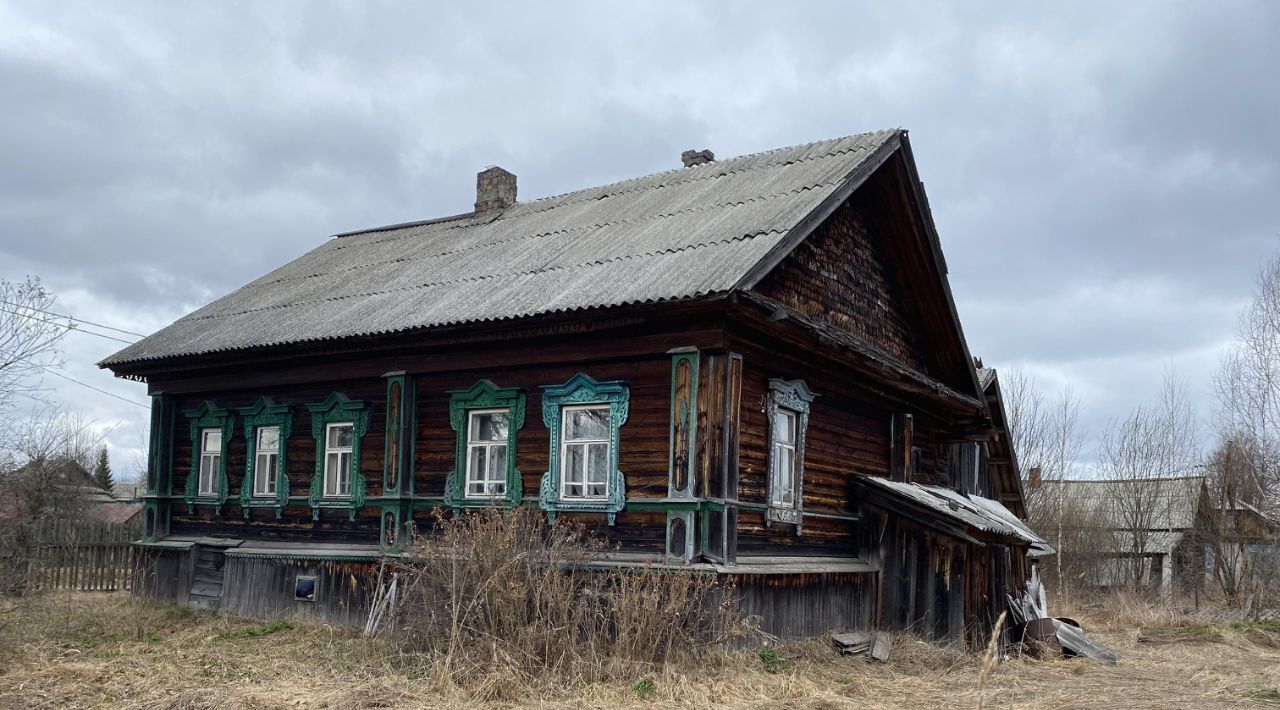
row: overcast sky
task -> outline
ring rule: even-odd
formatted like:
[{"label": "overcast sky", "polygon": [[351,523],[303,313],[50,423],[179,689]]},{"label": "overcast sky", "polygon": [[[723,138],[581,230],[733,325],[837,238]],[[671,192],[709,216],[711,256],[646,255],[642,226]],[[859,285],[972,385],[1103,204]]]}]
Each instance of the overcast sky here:
[{"label": "overcast sky", "polygon": [[[14,3],[0,2],[0,279],[39,275],[58,294],[61,313],[146,334],[319,244],[336,231],[469,211],[476,171],[496,163],[516,173],[524,200],[677,167],[684,148],[709,148],[723,157],[883,128],[907,128],[936,219],[969,347],[989,365],[1027,370],[1052,389],[1070,385],[1079,394],[1090,435],[1156,392],[1164,365],[1186,378],[1205,419],[1213,412],[1208,377],[1249,295],[1260,261],[1277,252],[1280,213],[1280,2],[1039,3],[691,3],[343,3]],[[53,395],[107,428],[118,473],[133,466],[147,410],[52,377]],[[134,402],[146,403],[144,385],[115,380],[93,364],[122,345],[80,333],[65,339],[66,375]]]}]

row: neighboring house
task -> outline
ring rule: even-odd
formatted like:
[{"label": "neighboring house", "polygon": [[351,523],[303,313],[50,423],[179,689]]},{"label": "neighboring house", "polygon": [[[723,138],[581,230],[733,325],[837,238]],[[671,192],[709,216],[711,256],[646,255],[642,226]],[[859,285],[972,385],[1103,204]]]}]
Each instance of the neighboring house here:
[{"label": "neighboring house", "polygon": [[[116,525],[136,527],[135,533],[141,531],[140,523],[144,507],[142,503],[120,500],[111,492],[100,487],[90,472],[71,458],[61,457],[55,459],[31,461],[13,474],[20,478],[33,476],[33,467],[43,467],[38,476],[40,483],[56,490],[58,495],[83,503],[83,512],[88,518]],[[0,517],[12,517],[23,513],[23,505],[11,490],[0,494]]]},{"label": "neighboring house", "polygon": [[1179,576],[1185,584],[1197,583],[1203,569],[1203,544],[1208,528],[1205,514],[1208,506],[1205,479],[1200,476],[1184,477],[1158,477],[1123,480],[1080,480],[1046,481],[1040,484],[1047,487],[1045,499],[1063,510],[1063,525],[1096,550],[1086,551],[1106,561],[1091,568],[1092,582],[1100,586],[1138,586],[1170,591]]},{"label": "neighboring house", "polygon": [[479,173],[473,213],[346,233],[105,360],[115,375],[147,382],[153,405],[143,545],[154,554],[151,596],[254,616],[305,613],[354,622],[366,612],[368,582],[380,556],[401,552],[411,530],[430,532],[433,512],[523,505],[584,522],[618,547],[602,564],[670,566],[723,574],[768,632],[797,637],[831,629],[918,628],[934,636],[980,642],[1024,578],[1026,552],[1042,542],[1025,527],[1016,464],[992,412],[993,377],[980,386],[953,304],[942,253],[905,131],[889,130],[716,161],[708,151],[686,151],[681,169],[529,202],[516,202],[516,177],[498,167]]}]

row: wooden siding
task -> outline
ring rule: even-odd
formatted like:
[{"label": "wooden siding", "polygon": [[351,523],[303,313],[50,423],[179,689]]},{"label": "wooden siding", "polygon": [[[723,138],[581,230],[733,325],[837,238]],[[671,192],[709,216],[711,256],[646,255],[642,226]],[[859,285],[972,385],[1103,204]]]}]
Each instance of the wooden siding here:
[{"label": "wooden siding", "polygon": [[771,575],[727,575],[727,581],[733,585],[742,609],[746,614],[760,617],[763,631],[785,638],[808,638],[831,631],[868,631],[874,627],[874,613],[876,602],[876,572],[861,573],[838,573]]},{"label": "wooden siding", "polygon": [[[377,573],[376,563],[312,560],[282,560],[227,556],[221,608],[226,613],[257,619],[293,617],[297,616],[315,618],[328,622],[355,625],[364,624],[368,614],[368,604]],[[298,575],[315,575],[315,601],[295,600],[295,580]]]},{"label": "wooden siding", "polygon": [[827,322],[878,346],[908,365],[924,371],[924,362],[902,301],[902,290],[912,285],[904,282],[905,276],[892,270],[883,245],[884,235],[872,226],[871,213],[877,208],[860,195],[855,195],[832,214],[830,218],[779,264],[754,290],[801,312]]}]

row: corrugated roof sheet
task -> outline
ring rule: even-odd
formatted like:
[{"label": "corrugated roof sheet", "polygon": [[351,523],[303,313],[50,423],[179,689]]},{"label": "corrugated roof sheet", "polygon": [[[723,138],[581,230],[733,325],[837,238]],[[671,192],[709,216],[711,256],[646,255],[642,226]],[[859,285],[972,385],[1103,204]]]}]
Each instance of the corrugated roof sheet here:
[{"label": "corrugated roof sheet", "polygon": [[425,327],[514,318],[561,311],[688,298],[728,291],[808,214],[901,131],[886,130],[728,159],[515,205],[503,210],[370,230],[337,238],[102,361],[106,365],[275,345],[395,332]]},{"label": "corrugated roof sheet", "polygon": [[1097,524],[1120,530],[1132,529],[1157,530],[1185,530],[1194,527],[1204,477],[1151,478],[1126,480],[1079,480],[1045,481],[1041,485],[1049,487],[1061,486],[1062,505],[1070,505],[1097,516]]},{"label": "corrugated roof sheet", "polygon": [[1018,538],[1029,544],[1033,555],[1051,554],[1053,550],[1020,519],[999,502],[980,496],[963,494],[951,489],[924,484],[900,482],[872,476],[856,476],[855,481],[879,488],[893,495],[914,502],[971,529]]}]

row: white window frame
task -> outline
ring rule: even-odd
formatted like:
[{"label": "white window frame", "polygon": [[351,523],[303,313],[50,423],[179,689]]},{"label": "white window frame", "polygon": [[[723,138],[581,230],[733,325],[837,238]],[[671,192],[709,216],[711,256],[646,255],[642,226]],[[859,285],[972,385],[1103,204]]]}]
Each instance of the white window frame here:
[{"label": "white window frame", "polygon": [[[771,463],[775,470],[770,472],[772,484],[770,494],[770,506],[795,509],[798,496],[797,474],[799,469],[797,453],[797,444],[799,440],[800,413],[787,407],[778,407],[770,424],[770,441],[772,450]],[[779,468],[782,457],[778,454],[782,451],[789,451],[788,487],[780,484]],[[777,430],[777,420],[778,416],[786,416],[790,424],[790,441],[783,441]],[[790,501],[783,500],[780,493],[790,493]]]},{"label": "white window frame", "polygon": [[[598,402],[561,407],[560,437],[561,441],[559,458],[560,474],[560,499],[567,501],[587,501],[592,502],[609,500],[610,477],[607,468],[612,460],[611,402]],[[571,446],[582,446],[588,453],[592,444],[605,444],[605,453],[604,492],[599,495],[587,495],[586,492],[590,485],[589,465],[590,459],[589,455],[585,456],[582,483],[583,495],[569,495],[566,490],[571,483],[568,478],[570,471],[568,451]],[[572,412],[590,410],[603,410],[606,415],[606,431],[602,439],[578,439],[570,440],[569,433],[568,418]]]},{"label": "white window frame", "polygon": [[[277,493],[277,469],[279,465],[281,428],[278,424],[255,427],[255,457],[253,491],[254,497],[267,498],[274,498]],[[266,450],[262,445],[263,433],[270,430],[274,430],[277,438],[277,445]]]},{"label": "white window frame", "polygon": [[[352,477],[351,472],[354,457],[355,425],[353,421],[329,422],[325,428],[324,451],[324,497],[332,499],[345,499],[351,496]],[[343,427],[352,429],[352,445],[345,447],[331,446],[331,433],[334,429]],[[348,457],[346,467],[339,466],[340,470],[335,473],[330,466],[331,454],[339,454],[338,461],[342,461],[341,454],[345,453]],[[345,475],[347,491],[344,493],[340,492],[340,483]]]},{"label": "white window frame", "polygon": [[[510,455],[509,444],[511,433],[512,420],[509,408],[492,408],[488,409],[467,409],[466,430],[464,495],[466,499],[479,500],[487,500],[505,497],[509,463],[507,459]],[[484,415],[501,415],[507,418],[508,435],[500,440],[477,440],[471,436],[477,417]],[[485,459],[488,470],[477,477],[472,466],[472,450],[481,448],[486,449]],[[504,450],[503,464],[500,471],[494,472],[492,450],[499,447]],[[474,483],[482,484],[482,491],[478,493],[471,491]],[[500,486],[500,491],[493,489]]]},{"label": "white window frame", "polygon": [[[198,474],[198,496],[212,496],[217,495],[217,481],[221,472],[222,460],[222,452],[225,444],[222,440],[223,432],[220,427],[205,427],[200,430],[200,456]],[[219,438],[218,446],[211,451],[208,447],[208,438],[210,433],[216,433]]]}]

